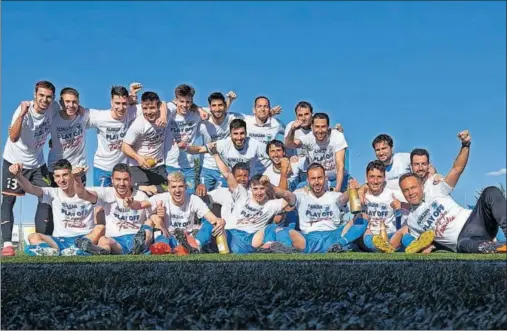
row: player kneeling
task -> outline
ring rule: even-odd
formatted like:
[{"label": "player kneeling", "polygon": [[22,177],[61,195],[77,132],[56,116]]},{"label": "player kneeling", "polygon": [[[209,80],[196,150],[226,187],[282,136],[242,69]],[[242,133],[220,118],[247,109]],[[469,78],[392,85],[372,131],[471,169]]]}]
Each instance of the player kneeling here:
[{"label": "player kneeling", "polygon": [[75,178],[77,195],[82,199],[94,204],[99,203],[103,208],[106,227],[105,228],[105,236],[101,237],[98,242],[98,246],[110,254],[141,254],[148,251],[146,250],[153,239],[153,223],[147,219],[147,213],[145,209],[150,206],[147,195],[141,191],[133,188],[131,172],[129,166],[123,163],[115,165],[112,171],[112,183],[113,187],[97,187],[85,189],[79,178],[86,169],[80,168],[75,170],[73,174]]},{"label": "player kneeling", "polygon": [[17,178],[22,188],[25,192],[36,196],[44,203],[51,205],[53,212],[54,229],[52,236],[37,233],[31,234],[28,238],[29,244],[25,248],[25,254],[32,256],[79,255],[98,254],[102,254],[106,252],[95,245],[104,233],[104,225],[94,225],[93,215],[94,205],[80,198],[76,195],[71,163],[63,159],[54,164],[54,180],[58,188],[42,188],[31,184],[22,174],[22,164],[14,164],[9,167],[9,171]]}]

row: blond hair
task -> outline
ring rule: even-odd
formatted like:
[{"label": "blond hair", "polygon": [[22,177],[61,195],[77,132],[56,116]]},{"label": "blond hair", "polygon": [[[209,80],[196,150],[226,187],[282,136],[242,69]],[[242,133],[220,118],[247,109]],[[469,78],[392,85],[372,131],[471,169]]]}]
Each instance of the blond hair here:
[{"label": "blond hair", "polygon": [[176,171],[171,173],[168,176],[168,180],[169,184],[172,182],[181,182],[186,183],[184,174],[180,171]]}]

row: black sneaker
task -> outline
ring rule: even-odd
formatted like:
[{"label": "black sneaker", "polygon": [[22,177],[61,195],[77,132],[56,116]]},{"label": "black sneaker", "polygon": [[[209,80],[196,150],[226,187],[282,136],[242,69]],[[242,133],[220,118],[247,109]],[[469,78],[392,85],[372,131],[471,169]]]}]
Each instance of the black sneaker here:
[{"label": "black sneaker", "polygon": [[[198,248],[194,238],[186,234],[184,229],[178,228],[174,230],[174,235],[179,245],[183,246],[183,248],[187,250],[190,254],[198,254],[202,251]],[[194,242],[193,246],[189,241],[189,237]]]},{"label": "black sneaker", "polygon": [[290,254],[294,253],[298,253],[299,251],[295,248],[291,246],[287,246],[282,243],[278,242],[274,242],[273,244],[272,242],[270,249],[271,249],[273,253]]},{"label": "black sneaker", "polygon": [[484,241],[478,245],[478,249],[480,253],[487,254],[492,254],[496,253],[496,244],[492,241]]},{"label": "black sneaker", "polygon": [[82,237],[75,240],[75,244],[79,249],[92,255],[107,255],[108,251],[98,246],[93,244],[90,239],[85,237]]},{"label": "black sneaker", "polygon": [[145,229],[142,228],[135,234],[134,239],[133,247],[130,254],[137,255],[144,253],[147,249],[145,242],[146,240],[146,233]]},{"label": "black sneaker", "polygon": [[329,253],[341,253],[345,251],[344,247],[340,244],[337,243],[337,244],[332,245],[328,250]]}]

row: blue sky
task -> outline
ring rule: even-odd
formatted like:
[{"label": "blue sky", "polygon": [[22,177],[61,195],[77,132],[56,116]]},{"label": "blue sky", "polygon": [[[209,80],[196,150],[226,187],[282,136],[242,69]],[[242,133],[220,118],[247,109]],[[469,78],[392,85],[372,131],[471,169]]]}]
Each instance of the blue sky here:
[{"label": "blue sky", "polygon": [[[473,138],[471,158],[453,196],[463,205],[466,195],[470,204],[475,191],[487,185],[505,184],[505,174],[491,177],[486,174],[506,167],[506,22],[504,2],[211,2],[2,2],[2,145],[6,141],[8,124],[19,101],[32,99],[34,82],[45,79],[52,81],[59,90],[67,85],[79,89],[83,106],[94,108],[108,108],[110,86],[138,81],[165,99],[171,98],[175,85],[188,82],[197,88],[196,102],[203,105],[211,92],[235,90],[239,96],[231,111],[251,113],[253,98],[266,94],[274,104],[280,104],[285,112],[279,117],[285,124],[294,118],[294,105],[302,99],[312,102],[316,111],[326,111],[334,122],[343,123],[350,148],[352,175],[363,179],[365,165],[375,157],[370,143],[377,134],[388,133],[394,138],[396,151],[408,152],[417,147],[427,148],[438,171],[447,174],[460,146],[455,134],[463,129],[469,129]],[[35,198],[24,198],[15,208],[16,221],[30,222],[33,218]],[[96,146],[96,133],[88,132],[87,149],[90,165]]]}]

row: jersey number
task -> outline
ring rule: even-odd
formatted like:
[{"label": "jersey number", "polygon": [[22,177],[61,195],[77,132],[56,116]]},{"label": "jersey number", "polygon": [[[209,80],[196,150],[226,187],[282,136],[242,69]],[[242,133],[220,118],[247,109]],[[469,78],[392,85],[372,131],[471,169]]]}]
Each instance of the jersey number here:
[{"label": "jersey number", "polygon": [[11,190],[16,190],[18,187],[18,180],[15,178],[7,178],[7,188]]}]

